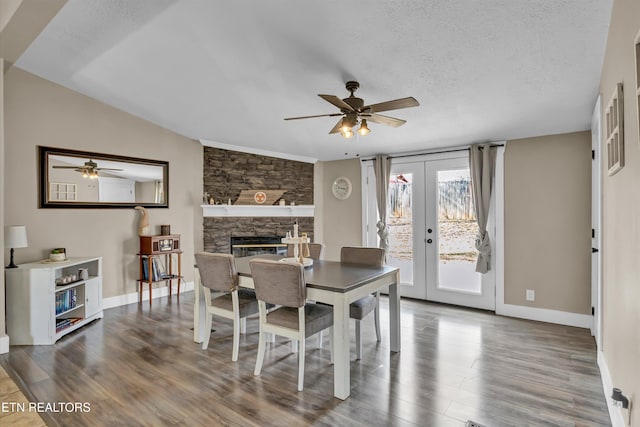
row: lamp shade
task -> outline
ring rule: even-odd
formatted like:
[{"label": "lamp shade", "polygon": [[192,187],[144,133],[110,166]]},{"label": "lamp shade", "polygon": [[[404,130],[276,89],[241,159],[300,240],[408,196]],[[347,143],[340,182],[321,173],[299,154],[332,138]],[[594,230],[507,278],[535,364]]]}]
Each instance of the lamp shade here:
[{"label": "lamp shade", "polygon": [[23,248],[28,247],[27,234],[26,230],[26,226],[22,225],[15,226],[5,226],[4,233],[5,238],[4,243],[5,248]]}]

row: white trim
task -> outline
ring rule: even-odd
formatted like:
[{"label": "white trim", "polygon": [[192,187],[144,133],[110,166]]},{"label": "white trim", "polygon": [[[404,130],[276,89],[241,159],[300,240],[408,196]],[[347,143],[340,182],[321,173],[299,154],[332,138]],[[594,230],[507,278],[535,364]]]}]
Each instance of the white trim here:
[{"label": "white trim", "polygon": [[2,335],[4,336],[0,336],[0,354],[5,354],[9,352],[10,342],[10,337],[7,335]]},{"label": "white trim", "polygon": [[505,141],[503,147],[499,147],[496,154],[496,164],[494,180],[495,202],[495,221],[496,225],[495,234],[495,251],[494,255],[496,272],[495,277],[495,290],[496,294],[495,305],[495,311],[498,315],[504,306],[504,268],[505,264],[504,257],[505,252],[504,249],[504,154],[507,142]]},{"label": "white trim", "polygon": [[[139,293],[136,292],[103,299],[103,310],[139,302]],[[168,296],[168,286],[165,286],[154,289],[154,298]],[[184,282],[181,285],[181,293],[192,291],[194,288],[194,282]],[[149,301],[148,292],[144,292],[142,300],[145,301]],[[174,290],[174,296],[176,293]]]},{"label": "white trim", "polygon": [[496,310],[496,314],[506,316],[558,324],[589,329],[592,323],[592,316],[590,315],[567,312],[555,310],[531,307],[509,304],[502,304],[499,310]]},{"label": "white trim", "polygon": [[203,212],[203,217],[314,217],[314,205],[288,205],[284,206],[276,205],[270,205],[266,206],[262,205],[201,205]]},{"label": "white trim", "polygon": [[600,252],[592,253],[591,258],[591,302],[594,312],[591,334],[595,337],[597,348],[602,347],[602,243],[602,171],[601,148],[601,97],[598,96],[594,109],[591,122],[592,142],[591,147],[595,154],[595,158],[592,162],[591,169],[592,178],[591,183],[591,194],[592,198],[591,211],[592,222],[591,226],[595,233],[591,241],[592,248],[597,248]]},{"label": "white trim", "polygon": [[259,155],[278,158],[302,162],[315,164],[318,160],[315,158],[284,153],[276,152],[243,146],[228,144],[200,139],[199,141],[201,145],[216,148]]},{"label": "white trim", "polygon": [[625,427],[626,424],[624,418],[623,412],[624,410],[613,405],[613,404],[608,391],[613,389],[612,381],[604,355],[603,351],[597,351],[597,361],[600,371],[604,395],[608,410],[611,423],[613,427]]}]

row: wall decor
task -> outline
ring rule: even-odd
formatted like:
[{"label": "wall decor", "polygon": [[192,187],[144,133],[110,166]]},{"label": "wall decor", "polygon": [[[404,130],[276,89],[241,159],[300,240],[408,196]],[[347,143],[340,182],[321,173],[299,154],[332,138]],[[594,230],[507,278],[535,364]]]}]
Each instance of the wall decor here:
[{"label": "wall decor", "polygon": [[237,205],[273,205],[287,190],[242,190],[238,198],[234,204]]},{"label": "wall decor", "polygon": [[624,164],[624,110],[623,87],[623,83],[618,83],[614,92],[604,112],[604,118],[607,153],[607,163],[608,175],[612,176],[623,168]]},{"label": "wall decor", "polygon": [[152,208],[168,208],[169,186],[169,162],[93,152],[38,146],[39,162],[39,208],[131,208],[137,206]]}]

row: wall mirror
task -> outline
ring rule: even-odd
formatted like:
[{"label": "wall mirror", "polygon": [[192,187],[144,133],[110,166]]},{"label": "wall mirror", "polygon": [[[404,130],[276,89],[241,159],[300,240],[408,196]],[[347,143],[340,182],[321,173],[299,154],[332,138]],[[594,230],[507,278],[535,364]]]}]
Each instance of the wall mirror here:
[{"label": "wall mirror", "polygon": [[39,146],[39,194],[40,208],[127,208],[138,206],[149,208],[168,208],[168,190],[169,162],[65,149]]}]

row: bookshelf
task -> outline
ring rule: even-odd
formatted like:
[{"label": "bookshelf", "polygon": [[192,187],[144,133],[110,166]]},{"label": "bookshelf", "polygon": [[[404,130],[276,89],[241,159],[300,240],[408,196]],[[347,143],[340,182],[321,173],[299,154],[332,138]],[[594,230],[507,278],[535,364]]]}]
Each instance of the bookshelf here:
[{"label": "bookshelf", "polygon": [[[139,302],[142,303],[143,287],[147,283],[149,295],[149,304],[152,304],[152,291],[154,283],[168,283],[169,293],[170,297],[172,293],[172,284],[175,279],[177,282],[177,295],[179,298],[180,290],[180,283],[182,278],[181,271],[181,256],[182,252],[180,244],[180,235],[174,234],[170,235],[140,236],[140,250],[138,254],[139,260],[139,278],[137,281],[139,285]],[[174,273],[174,265],[177,264],[177,269]],[[175,255],[177,263],[173,262]]]},{"label": "bookshelf", "polygon": [[[60,262],[39,261],[20,265],[14,269],[6,269],[7,329],[11,345],[51,345],[67,334],[95,320],[103,317],[102,300],[102,257],[93,258],[70,258],[66,261]],[[86,278],[82,278],[79,270],[86,270]]]}]

